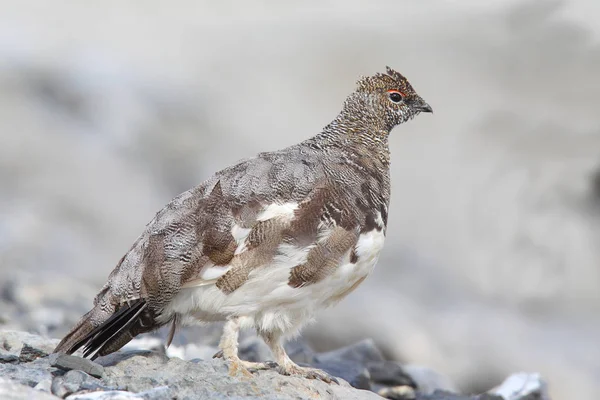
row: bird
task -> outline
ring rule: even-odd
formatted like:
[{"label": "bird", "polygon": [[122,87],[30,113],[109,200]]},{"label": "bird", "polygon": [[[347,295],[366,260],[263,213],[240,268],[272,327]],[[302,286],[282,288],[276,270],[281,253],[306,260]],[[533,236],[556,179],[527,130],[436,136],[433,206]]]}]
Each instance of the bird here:
[{"label": "bird", "polygon": [[[392,129],[422,113],[433,113],[432,107],[419,96],[405,76],[387,66],[386,72],[358,78],[354,91],[346,98],[338,115],[317,134],[299,143],[276,151],[264,152],[219,171],[195,187],[179,195],[158,212],[129,250],[120,260],[95,298],[93,308],[83,316],[57,346],[53,352],[71,354],[83,347],[83,356],[93,359],[115,352],[138,335],[171,325],[165,346],[170,345],[178,327],[199,323],[224,322],[217,356],[226,359],[230,373],[252,376],[256,371],[274,369],[281,374],[320,380],[329,383],[338,381],[320,369],[299,366],[290,359],[283,346],[286,340],[297,335],[304,325],[313,320],[317,311],[335,305],[359,286],[373,270],[384,244],[387,227],[390,196],[390,161],[389,136]],[[274,361],[252,362],[239,359],[238,339],[241,328],[253,328],[273,352]]]}]

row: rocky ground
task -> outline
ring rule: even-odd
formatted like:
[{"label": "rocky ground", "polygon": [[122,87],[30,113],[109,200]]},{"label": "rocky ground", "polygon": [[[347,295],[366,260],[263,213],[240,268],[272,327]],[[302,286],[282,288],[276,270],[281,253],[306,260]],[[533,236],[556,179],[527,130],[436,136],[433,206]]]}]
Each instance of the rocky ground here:
[{"label": "rocky ground", "polygon": [[[483,393],[518,371],[538,372],[548,381],[551,399],[597,399],[600,392],[600,150],[600,79],[600,2],[587,0],[551,1],[510,0],[401,2],[390,0],[305,1],[249,0],[242,2],[183,0],[177,2],[90,2],[22,0],[4,1],[0,18],[0,330],[22,331],[59,339],[88,308],[107,276],[156,212],[174,197],[239,159],[294,144],[316,133],[335,116],[358,76],[374,73],[389,65],[402,71],[435,110],[434,116],[423,116],[395,130],[390,138],[392,195],[386,245],[373,275],[337,307],[323,311],[301,335],[317,354],[371,339],[387,360],[402,361],[402,369],[420,385],[418,363],[446,375],[452,383],[418,388],[417,397],[438,387],[461,393]],[[215,342],[210,330],[185,329],[166,354],[186,361],[211,358]],[[34,386],[43,379],[18,379],[7,367],[31,375],[37,365],[48,383],[63,372],[50,368],[47,359],[18,363],[12,350],[0,376]],[[263,348],[246,335],[247,354],[269,359]],[[398,383],[379,384],[370,370],[369,386],[375,391]],[[155,339],[145,338],[127,351],[155,346]],[[297,382],[266,372],[267,382]],[[143,368],[136,376],[151,376]]]},{"label": "rocky ground", "polygon": [[[339,385],[296,377],[283,376],[274,371],[260,371],[249,377],[242,374],[231,375],[226,361],[210,357],[217,351],[215,344],[218,337],[216,329],[207,329],[203,341],[212,345],[178,345],[166,350],[159,339],[149,336],[133,341],[121,351],[98,359],[94,362],[77,356],[51,353],[58,340],[18,331],[0,331],[0,398],[8,400],[47,400],[61,398],[72,400],[95,400],[140,399],[148,400],[171,399],[362,399],[469,400],[519,400],[548,399],[545,385],[538,375],[518,374],[509,377],[503,384],[487,393],[467,396],[452,393],[453,385],[448,379],[431,370],[387,361],[371,340],[365,340],[350,346],[326,353],[316,353],[301,341],[288,343],[288,351],[292,359],[299,363],[318,367],[339,378]],[[248,360],[267,360],[270,355],[264,343],[252,336],[247,336],[240,344],[241,357]]]}]

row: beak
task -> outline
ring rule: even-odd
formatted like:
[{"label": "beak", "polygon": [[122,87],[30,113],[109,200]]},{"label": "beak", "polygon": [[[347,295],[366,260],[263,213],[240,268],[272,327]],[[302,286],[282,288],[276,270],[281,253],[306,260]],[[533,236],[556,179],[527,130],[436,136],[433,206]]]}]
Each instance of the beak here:
[{"label": "beak", "polygon": [[422,103],[414,105],[413,108],[418,111],[422,112],[433,113],[433,109],[432,108],[428,103],[424,102],[422,102]]}]

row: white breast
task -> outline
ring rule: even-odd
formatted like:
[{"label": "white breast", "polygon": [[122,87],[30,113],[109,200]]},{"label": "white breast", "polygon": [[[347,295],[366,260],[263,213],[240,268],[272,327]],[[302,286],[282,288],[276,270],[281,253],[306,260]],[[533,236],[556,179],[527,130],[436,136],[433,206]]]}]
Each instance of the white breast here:
[{"label": "white breast", "polygon": [[167,308],[166,313],[176,312],[188,317],[188,323],[191,317],[202,320],[224,319],[229,315],[246,316],[250,324],[266,331],[277,330],[284,332],[295,332],[320,309],[335,304],[355,289],[372,271],[383,247],[385,236],[383,231],[374,230],[359,236],[355,251],[358,258],[354,264],[350,262],[352,249],[345,254],[335,272],[316,283],[298,288],[289,286],[290,269],[306,258],[311,247],[293,248],[289,245],[285,245],[271,264],[252,271],[248,280],[240,287],[230,294],[225,294],[213,284],[182,289]]}]

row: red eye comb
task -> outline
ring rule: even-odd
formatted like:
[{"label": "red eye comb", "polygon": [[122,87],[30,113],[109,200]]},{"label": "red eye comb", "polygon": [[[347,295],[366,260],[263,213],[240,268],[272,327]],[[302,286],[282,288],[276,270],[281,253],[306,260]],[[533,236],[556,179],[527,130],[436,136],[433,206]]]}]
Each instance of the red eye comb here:
[{"label": "red eye comb", "polygon": [[386,91],[389,93],[397,93],[404,97],[405,97],[405,94],[402,92],[398,90],[392,89]]}]

